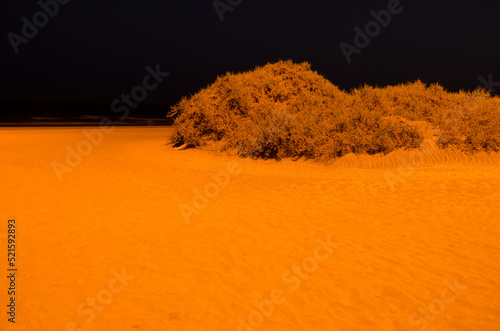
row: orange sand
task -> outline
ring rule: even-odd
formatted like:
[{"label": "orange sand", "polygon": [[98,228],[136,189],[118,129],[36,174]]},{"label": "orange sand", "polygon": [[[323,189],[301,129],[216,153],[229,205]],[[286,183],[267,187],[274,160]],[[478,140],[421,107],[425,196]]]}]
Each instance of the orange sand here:
[{"label": "orange sand", "polygon": [[[495,330],[500,330],[500,156],[482,154],[472,157],[456,152],[436,152],[422,162],[405,164],[406,151],[383,156],[349,156],[329,166],[309,161],[277,161],[251,160],[199,150],[177,151],[166,143],[170,128],[160,127],[116,128],[104,138],[82,162],[59,181],[53,168],[54,161],[64,164],[67,150],[86,140],[81,128],[0,129],[1,184],[0,239],[2,275],[7,274],[6,245],[7,219],[16,218],[17,230],[16,324],[7,322],[8,279],[3,275],[0,282],[1,319],[0,330],[74,330],[76,326],[83,330]],[[207,201],[195,194],[207,189],[210,196]],[[194,215],[184,218],[179,208]],[[229,175],[215,179],[222,170]]]}]

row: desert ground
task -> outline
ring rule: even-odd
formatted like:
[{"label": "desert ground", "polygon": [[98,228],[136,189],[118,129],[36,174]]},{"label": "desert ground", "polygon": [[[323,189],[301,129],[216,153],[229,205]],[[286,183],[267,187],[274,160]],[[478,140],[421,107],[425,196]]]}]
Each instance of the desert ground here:
[{"label": "desert ground", "polygon": [[347,156],[330,165],[306,160],[255,160],[198,149],[177,150],[168,144],[171,127],[117,127],[111,132],[101,132],[99,127],[59,128],[0,128],[1,188],[0,246],[4,257],[3,273],[7,275],[7,220],[16,219],[16,324],[9,322],[9,279],[3,275],[0,282],[1,330],[424,330],[500,330],[500,155],[480,153],[471,156],[457,151],[436,150],[431,142],[420,152],[397,151],[384,156]]}]

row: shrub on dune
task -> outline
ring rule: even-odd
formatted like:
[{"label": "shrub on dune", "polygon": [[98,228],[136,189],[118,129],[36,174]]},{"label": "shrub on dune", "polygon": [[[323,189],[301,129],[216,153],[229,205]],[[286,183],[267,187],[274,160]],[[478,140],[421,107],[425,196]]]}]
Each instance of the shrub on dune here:
[{"label": "shrub on dune", "polygon": [[483,150],[490,151],[500,151],[500,98],[491,96],[486,89],[477,89],[471,92],[462,91],[455,93],[445,91],[443,87],[437,84],[432,84],[428,86],[420,81],[414,82],[381,88],[375,88],[368,86],[353,90],[352,94],[361,96],[362,102],[366,109],[376,112],[380,112],[385,116],[398,116],[411,121],[427,121],[440,131],[437,138],[438,145],[442,147],[454,146],[462,150],[471,152]]},{"label": "shrub on dune", "polygon": [[471,152],[484,150],[485,151],[500,151],[500,97],[491,97],[487,91],[483,90],[478,90],[471,93],[463,93],[460,101],[453,110],[452,114],[447,116],[442,120],[441,129],[441,134],[438,141],[441,146],[457,146],[464,150]]},{"label": "shrub on dune", "polygon": [[417,146],[422,137],[416,128],[404,123],[396,122],[383,118],[381,112],[373,112],[361,105],[362,98],[345,93],[323,77],[310,69],[310,63],[295,64],[290,61],[281,61],[276,63],[257,68],[249,72],[234,74],[229,73],[220,77],[211,85],[189,98],[184,98],[172,108],[169,116],[176,116],[174,124],[175,131],[171,141],[176,145],[184,144],[221,150],[236,149],[240,155],[267,158],[298,157],[325,159],[341,156],[350,152],[369,153],[388,152],[396,148]]},{"label": "shrub on dune", "polygon": [[279,61],[247,72],[235,74],[229,73],[218,77],[215,82],[189,98],[185,97],[172,108],[168,116],[175,117],[172,141],[176,146],[187,145],[222,151],[235,150],[242,156],[268,158],[301,157],[328,160],[350,153],[387,153],[398,148],[418,148],[423,140],[423,132],[411,121],[425,121],[440,129],[438,144],[443,147],[454,146],[468,150],[500,150],[500,99],[491,97],[485,89],[469,92],[449,93],[437,84],[427,85],[419,81],[381,88],[366,85],[348,92],[342,91],[322,76],[311,70],[309,63],[296,64],[290,61]]}]

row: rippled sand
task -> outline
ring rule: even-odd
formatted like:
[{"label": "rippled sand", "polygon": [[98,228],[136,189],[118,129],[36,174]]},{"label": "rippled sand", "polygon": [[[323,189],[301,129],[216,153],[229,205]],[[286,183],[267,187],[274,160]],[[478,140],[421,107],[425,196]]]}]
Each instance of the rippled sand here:
[{"label": "rippled sand", "polygon": [[[430,142],[422,152],[399,151],[386,156],[348,156],[328,166],[310,161],[277,161],[251,160],[194,149],[177,151],[166,143],[171,127],[121,127],[102,135],[84,136],[82,129],[95,134],[95,128],[0,129],[1,182],[0,253],[6,256],[7,219],[17,220],[17,324],[7,323],[7,277],[0,280],[0,298],[4,312],[0,321],[0,330],[296,330],[500,330],[500,159],[498,154],[469,156],[459,152],[435,150]],[[89,154],[81,158],[68,155],[68,148]]]}]

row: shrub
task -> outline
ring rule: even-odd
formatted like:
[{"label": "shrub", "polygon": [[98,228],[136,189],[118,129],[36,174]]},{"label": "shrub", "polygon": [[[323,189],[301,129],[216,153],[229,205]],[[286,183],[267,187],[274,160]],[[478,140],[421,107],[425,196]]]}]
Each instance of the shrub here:
[{"label": "shrub", "polygon": [[441,135],[438,142],[441,146],[458,146],[463,150],[471,152],[484,150],[487,151],[500,151],[500,98],[496,97],[491,97],[487,91],[483,90],[477,90],[472,93],[465,93],[460,101],[452,113],[442,120],[441,129]]},{"label": "shrub", "polygon": [[[420,146],[424,134],[411,121],[426,121],[442,129],[438,143],[444,147],[454,145],[470,150],[499,150],[499,98],[493,98],[485,91],[450,93],[437,84],[427,86],[420,81],[382,88],[365,85],[348,93],[341,90],[316,72],[312,71],[308,63],[295,64],[290,61],[280,61],[242,73],[230,73],[217,77],[215,82],[188,98],[184,97],[179,103],[172,107],[168,117],[175,117],[173,135],[171,139],[175,146],[186,144],[192,146],[222,150],[236,150],[240,156],[268,158],[299,157],[328,160],[350,153],[387,153],[397,148],[414,148]],[[466,108],[473,102],[475,106]]]}]

